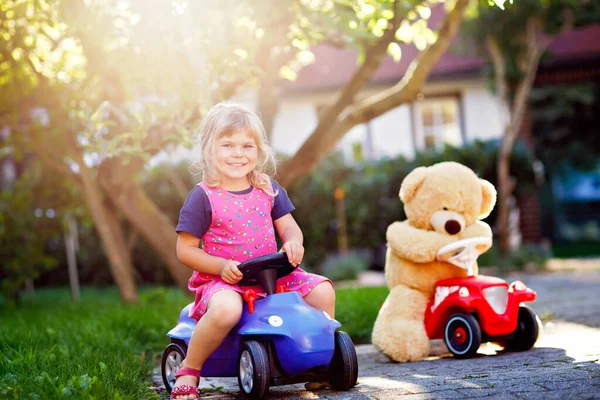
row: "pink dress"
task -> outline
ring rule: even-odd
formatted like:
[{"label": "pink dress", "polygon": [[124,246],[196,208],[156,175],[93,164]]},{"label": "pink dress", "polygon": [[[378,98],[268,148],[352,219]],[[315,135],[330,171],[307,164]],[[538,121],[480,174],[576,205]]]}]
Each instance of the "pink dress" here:
[{"label": "pink dress", "polygon": [[[255,186],[250,193],[244,194],[231,193],[219,187],[211,188],[200,182],[199,186],[206,192],[212,211],[212,221],[207,231],[201,239],[204,251],[211,255],[240,262],[261,256],[277,252],[274,227],[271,213],[274,203],[274,198]],[[220,275],[209,274],[195,271],[188,283],[188,288],[196,294],[194,304],[190,311],[190,317],[200,319],[206,312],[208,303],[213,294],[220,290],[231,290],[242,293],[250,287],[242,287],[223,282]],[[277,284],[283,284],[288,290],[297,291],[304,297],[316,286],[325,281],[332,282],[325,277],[307,272],[298,267],[290,274],[277,280]],[[258,298],[267,296],[260,286],[251,286],[257,292]]]}]

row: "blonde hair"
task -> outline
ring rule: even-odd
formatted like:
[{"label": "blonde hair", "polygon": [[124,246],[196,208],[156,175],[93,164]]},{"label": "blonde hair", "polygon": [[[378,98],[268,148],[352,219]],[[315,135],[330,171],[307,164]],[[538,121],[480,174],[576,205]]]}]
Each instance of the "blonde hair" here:
[{"label": "blonde hair", "polygon": [[215,142],[223,136],[228,136],[239,131],[245,131],[251,134],[256,142],[258,150],[258,155],[256,167],[248,176],[251,185],[261,189],[271,196],[276,196],[271,186],[269,178],[276,173],[276,161],[274,153],[268,142],[264,127],[260,119],[256,114],[240,104],[224,102],[215,105],[203,118],[198,130],[198,136],[201,147],[201,155],[200,160],[191,166],[190,171],[194,174],[201,174],[202,180],[208,187],[214,187],[222,184],[215,156]]}]

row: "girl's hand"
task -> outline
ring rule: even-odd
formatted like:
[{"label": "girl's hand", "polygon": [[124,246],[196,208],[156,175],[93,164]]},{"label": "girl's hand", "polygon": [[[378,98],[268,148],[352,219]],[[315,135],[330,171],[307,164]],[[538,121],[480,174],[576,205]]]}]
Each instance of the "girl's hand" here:
[{"label": "girl's hand", "polygon": [[302,244],[294,241],[290,241],[283,244],[281,251],[286,253],[289,261],[292,266],[297,267],[302,261],[304,253],[304,248]]},{"label": "girl's hand", "polygon": [[221,268],[221,277],[224,282],[230,284],[235,284],[239,282],[243,278],[243,274],[237,267],[240,263],[236,261],[232,260],[225,260]]}]

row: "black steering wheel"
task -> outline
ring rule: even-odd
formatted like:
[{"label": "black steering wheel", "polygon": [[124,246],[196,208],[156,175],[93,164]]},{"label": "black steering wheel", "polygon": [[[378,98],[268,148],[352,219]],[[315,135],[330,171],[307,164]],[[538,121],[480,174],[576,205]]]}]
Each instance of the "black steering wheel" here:
[{"label": "black steering wheel", "polygon": [[248,260],[238,265],[238,268],[244,275],[241,281],[237,282],[239,286],[246,286],[261,285],[267,296],[276,292],[276,280],[289,274],[296,269],[290,264],[286,253],[278,252]]}]

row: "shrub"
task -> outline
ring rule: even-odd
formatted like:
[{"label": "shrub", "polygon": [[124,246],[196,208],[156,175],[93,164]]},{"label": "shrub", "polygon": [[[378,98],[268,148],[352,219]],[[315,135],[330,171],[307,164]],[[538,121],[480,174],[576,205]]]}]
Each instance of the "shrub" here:
[{"label": "shrub", "polygon": [[[413,161],[403,157],[389,158],[350,165],[344,163],[339,154],[334,154],[322,161],[312,174],[298,181],[287,190],[296,208],[293,214],[303,231],[305,240],[305,263],[308,267],[320,265],[327,256],[338,251],[337,234],[338,229],[334,196],[335,187],[342,187],[345,193],[344,203],[349,248],[365,249],[371,253],[371,269],[383,269],[384,261],[385,232],[391,222],[405,219],[403,206],[398,197],[401,182],[410,171],[419,166],[427,166],[444,161],[455,161],[472,168],[479,177],[489,180],[494,185],[496,181],[496,156],[499,142],[495,140],[487,142],[476,141],[459,148],[447,146],[439,153],[418,153]],[[533,160],[523,144],[518,142],[511,160],[511,172],[516,178],[517,183],[515,191],[517,195],[528,192],[535,186],[536,178],[533,167]],[[496,214],[494,210],[486,220],[493,227]]]},{"label": "shrub", "polygon": [[[57,203],[44,195],[48,185],[53,186],[42,174],[41,169],[31,167],[26,170],[20,178],[8,184],[8,188],[0,191],[0,257],[1,261],[0,266],[0,292],[8,303],[16,299],[19,291],[27,279],[36,279],[41,272],[55,267],[58,262],[57,257],[62,241],[61,216],[58,209],[52,207]],[[60,188],[61,184],[54,187]]]},{"label": "shrub", "polygon": [[547,261],[551,256],[549,251],[540,246],[532,245],[523,245],[516,249],[512,250],[509,254],[503,257],[499,254],[497,246],[493,246],[490,250],[483,254],[478,259],[478,265],[481,267],[496,267],[502,272],[512,270],[525,270],[528,266],[532,266],[538,269],[544,269]]},{"label": "shrub", "polygon": [[369,257],[368,253],[356,251],[351,251],[346,254],[335,253],[328,256],[320,268],[320,272],[330,279],[335,282],[346,280],[353,280],[358,278],[359,273],[366,270],[369,265]]}]

